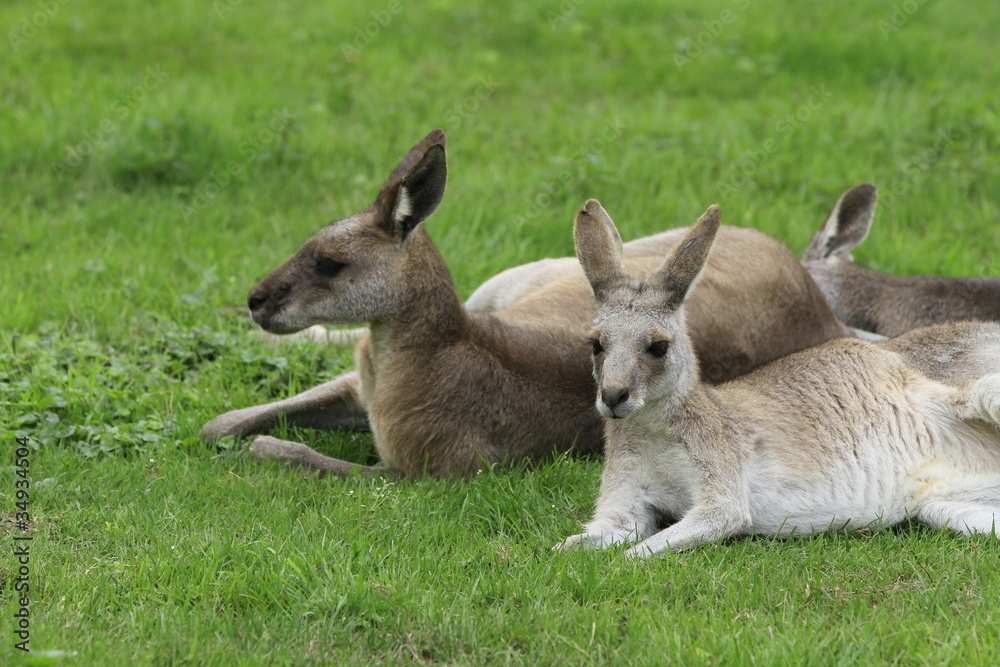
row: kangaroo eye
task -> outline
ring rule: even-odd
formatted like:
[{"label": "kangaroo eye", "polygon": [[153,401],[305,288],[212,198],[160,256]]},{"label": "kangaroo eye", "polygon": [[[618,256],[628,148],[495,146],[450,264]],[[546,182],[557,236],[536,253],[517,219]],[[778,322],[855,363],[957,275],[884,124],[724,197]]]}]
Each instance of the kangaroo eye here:
[{"label": "kangaroo eye", "polygon": [[647,349],[647,352],[654,357],[659,358],[663,357],[667,353],[669,346],[669,342],[662,340],[651,342]]},{"label": "kangaroo eye", "polygon": [[599,339],[595,338],[589,339],[589,344],[591,345],[594,357],[603,353],[604,349]]},{"label": "kangaroo eye", "polygon": [[330,277],[334,276],[347,266],[345,263],[339,262],[329,257],[323,256],[318,259],[316,263],[316,268],[317,272],[325,276]]}]

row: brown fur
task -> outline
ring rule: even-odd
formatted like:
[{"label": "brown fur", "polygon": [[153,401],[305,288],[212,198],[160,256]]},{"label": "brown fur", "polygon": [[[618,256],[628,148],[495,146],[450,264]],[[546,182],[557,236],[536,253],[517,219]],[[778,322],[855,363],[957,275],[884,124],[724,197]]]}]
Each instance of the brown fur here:
[{"label": "brown fur", "polygon": [[[254,321],[272,333],[290,333],[318,323],[370,322],[370,332],[357,347],[357,371],[292,398],[220,415],[202,431],[207,439],[264,431],[283,413],[290,423],[335,428],[369,424],[385,468],[356,467],[365,474],[383,472],[406,476],[463,477],[494,464],[536,460],[557,451],[596,452],[602,447],[601,423],[592,401],[594,386],[586,337],[596,312],[589,285],[577,264],[533,289],[504,309],[476,314],[462,307],[445,264],[421,224],[434,211],[444,191],[444,135],[435,131],[414,148],[390,176],[371,208],[320,230],[287,261],[262,280],[247,297]],[[765,362],[846,332],[793,255],[776,240],[752,230],[723,226],[703,281],[689,305],[697,349],[713,381],[731,378]],[[353,465],[320,455],[301,444],[261,436],[250,448],[253,453],[342,474]],[[684,229],[625,245],[626,264],[631,271],[652,272]],[[720,289],[731,299],[723,309],[715,306]]]},{"label": "brown fur", "polygon": [[875,187],[869,184],[861,184],[850,189],[841,196],[823,226],[816,232],[804,254],[803,263],[830,303],[835,313],[848,326],[892,337],[921,326],[959,320],[1000,321],[1000,278],[948,278],[936,276],[902,277],[884,273],[855,264],[848,253],[866,238],[873,218],[877,194]]}]

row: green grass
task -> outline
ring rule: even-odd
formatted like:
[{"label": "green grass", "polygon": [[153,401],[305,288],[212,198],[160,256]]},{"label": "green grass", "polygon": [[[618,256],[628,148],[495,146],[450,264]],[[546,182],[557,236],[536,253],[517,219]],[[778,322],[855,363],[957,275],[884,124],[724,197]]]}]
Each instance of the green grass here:
[{"label": "green grass", "polygon": [[[464,297],[491,274],[519,262],[571,253],[573,213],[588,196],[601,199],[627,238],[690,222],[713,202],[730,224],[758,226],[800,251],[842,190],[869,180],[883,193],[873,232],[854,257],[873,267],[902,274],[1000,275],[999,63],[995,56],[996,2],[927,1],[909,15],[886,3],[637,2],[613,8],[594,2],[211,3],[207,2],[4,2],[0,111],[0,283],[5,286],[0,333],[0,427],[3,443],[0,663],[21,657],[13,647],[14,437],[30,437],[32,490],[31,644],[36,660],[82,664],[260,663],[769,664],[995,664],[1000,661],[1000,550],[993,538],[969,539],[912,526],[878,533],[791,541],[745,540],[642,563],[626,562],[620,552],[555,554],[548,549],[587,520],[598,486],[600,461],[568,459],[464,482],[335,480],[232,457],[232,442],[220,450],[197,439],[201,425],[225,410],[292,394],[349,368],[351,358],[301,343],[275,347],[252,336],[250,325],[223,312],[320,225],[365,207],[405,150],[436,126],[449,132],[450,186],[442,207],[427,224]],[[279,429],[334,456],[366,463],[376,460],[370,437]]]}]

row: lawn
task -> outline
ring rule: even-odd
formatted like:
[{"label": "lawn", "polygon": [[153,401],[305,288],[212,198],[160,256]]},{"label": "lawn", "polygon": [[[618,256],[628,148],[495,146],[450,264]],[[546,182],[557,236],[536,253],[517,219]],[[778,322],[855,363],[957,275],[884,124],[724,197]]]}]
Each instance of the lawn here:
[{"label": "lawn", "polygon": [[[233,456],[236,442],[208,445],[197,437],[202,425],[220,412],[290,395],[350,368],[351,355],[300,342],[272,345],[233,311],[256,281],[287,258],[318,226],[366,207],[405,151],[435,126],[448,132],[449,190],[427,225],[463,297],[503,267],[572,252],[573,213],[589,197],[600,198],[627,239],[692,222],[711,203],[720,203],[725,223],[763,228],[800,253],[843,189],[866,180],[878,185],[881,199],[873,231],[854,259],[900,275],[1000,276],[1000,65],[995,48],[1000,5],[986,1],[755,3],[749,0],[607,3],[580,0],[504,3],[469,0],[322,2],[15,0],[0,5],[0,248],[4,302],[0,324],[0,504],[0,663],[145,664],[921,664],[1000,664],[1000,550],[994,538],[966,538],[917,526],[785,542],[748,539],[636,564],[617,551],[558,554],[549,549],[588,519],[597,491],[601,461],[566,458],[461,482],[334,479]],[[276,434],[308,443],[330,455],[369,464],[376,459],[370,436],[279,428]],[[30,655],[15,648],[23,595],[27,594]],[[16,495],[19,468],[32,481],[26,498]],[[17,591],[25,543],[28,592]],[[24,507],[31,516],[25,532],[15,522]]]}]

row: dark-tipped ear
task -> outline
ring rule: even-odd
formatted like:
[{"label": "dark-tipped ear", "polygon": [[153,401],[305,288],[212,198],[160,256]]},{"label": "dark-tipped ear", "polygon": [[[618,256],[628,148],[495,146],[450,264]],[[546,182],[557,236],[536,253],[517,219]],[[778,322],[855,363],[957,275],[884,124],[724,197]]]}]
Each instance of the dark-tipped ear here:
[{"label": "dark-tipped ear", "polygon": [[683,303],[699,280],[706,265],[721,222],[720,208],[712,204],[691,228],[679,244],[674,248],[661,267],[650,277],[650,281],[658,281],[660,286],[668,295],[664,305],[668,308],[677,308]]},{"label": "dark-tipped ear", "polygon": [[620,284],[629,280],[624,268],[622,242],[619,234],[613,222],[599,202],[591,198],[577,214],[574,225],[575,248],[577,256],[596,297],[601,300]]},{"label": "dark-tipped ear", "polygon": [[442,199],[446,188],[447,170],[444,133],[440,130],[435,130],[414,147],[390,175],[376,199],[375,208],[386,231],[397,240],[404,240],[416,226],[425,220],[436,210]]},{"label": "dark-tipped ear", "polygon": [[803,256],[804,261],[816,261],[851,251],[865,239],[871,227],[877,199],[877,191],[874,185],[865,183],[851,188],[841,195],[821,228],[814,234]]}]

